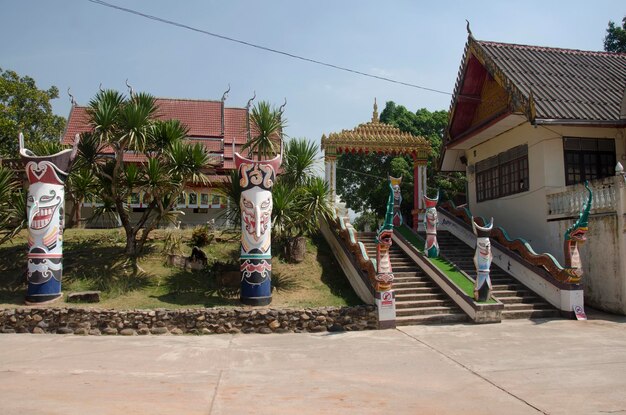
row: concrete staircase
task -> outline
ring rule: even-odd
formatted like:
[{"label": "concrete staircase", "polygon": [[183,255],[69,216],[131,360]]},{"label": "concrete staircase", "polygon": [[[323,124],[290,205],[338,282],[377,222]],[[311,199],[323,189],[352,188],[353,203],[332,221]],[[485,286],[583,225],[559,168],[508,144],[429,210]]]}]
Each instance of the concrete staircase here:
[{"label": "concrete staircase", "polygon": [[[492,295],[505,305],[502,314],[502,319],[519,319],[560,317],[559,311],[536,294],[519,282],[498,266],[492,263],[490,274],[493,290]],[[473,278],[476,278],[476,270],[473,262],[474,250],[449,232],[438,230],[437,238],[442,256],[444,256],[461,270],[465,272]]]},{"label": "concrete staircase", "polygon": [[[446,323],[467,321],[468,317],[398,246],[392,244],[390,255],[394,279],[393,287],[396,297],[396,326],[424,324]],[[359,232],[358,239],[365,245],[368,255],[372,258],[376,258],[376,249],[375,234]]]}]

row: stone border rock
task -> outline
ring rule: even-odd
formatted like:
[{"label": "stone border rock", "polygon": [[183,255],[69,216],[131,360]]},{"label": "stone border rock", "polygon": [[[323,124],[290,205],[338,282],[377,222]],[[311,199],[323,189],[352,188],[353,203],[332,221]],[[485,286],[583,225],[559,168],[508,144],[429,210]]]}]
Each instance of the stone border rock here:
[{"label": "stone border rock", "polygon": [[88,308],[26,308],[0,309],[0,333],[30,333],[41,334],[48,333],[86,335],[161,335],[245,333],[259,333],[266,334],[277,333],[330,332],[370,330],[379,328],[375,307],[370,305],[350,307],[334,307],[299,309],[252,309],[248,308],[232,309],[221,308],[187,309],[123,310]]}]

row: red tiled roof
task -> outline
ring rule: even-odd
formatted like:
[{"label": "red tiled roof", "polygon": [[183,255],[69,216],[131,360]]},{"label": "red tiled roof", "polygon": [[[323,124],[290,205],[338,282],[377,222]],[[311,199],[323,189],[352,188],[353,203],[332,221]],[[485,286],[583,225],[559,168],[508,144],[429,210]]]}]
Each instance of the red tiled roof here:
[{"label": "red tiled roof", "polygon": [[66,128],[65,133],[62,139],[62,143],[70,146],[73,142],[75,135],[81,133],[90,131],[92,129],[89,125],[89,117],[87,113],[87,107],[73,106],[71,110]]},{"label": "red tiled roof", "polygon": [[178,119],[189,128],[189,136],[208,137],[222,137],[221,124],[221,107],[222,103],[218,101],[175,99],[156,98],[156,102],[159,108],[156,118],[164,120],[173,119]]},{"label": "red tiled roof", "polygon": [[[219,138],[223,137],[221,129],[221,101],[216,101],[156,98],[158,109],[156,118],[164,120],[171,119],[178,119],[189,128],[189,137],[212,137]],[[234,136],[238,142],[246,139],[246,108],[225,108],[225,134],[231,141]],[[71,110],[66,131],[63,138],[64,143],[71,142],[75,134],[85,132],[90,130],[87,107],[75,106]]]},{"label": "red tiled roof", "polygon": [[226,108],[225,113],[225,124],[224,145],[232,145],[234,139],[236,144],[244,144],[247,140],[247,125],[246,108]]},{"label": "red tiled roof", "polygon": [[133,162],[142,163],[147,162],[148,158],[144,154],[136,153],[138,154],[130,153],[125,153],[123,158],[125,162]]},{"label": "red tiled roof", "polygon": [[[189,143],[200,142],[210,154],[224,154],[225,158],[232,159],[225,165],[215,166],[227,169],[234,168],[231,143],[236,142],[238,152],[247,140],[247,110],[243,108],[224,108],[224,131],[222,135],[221,106],[221,101],[157,98],[156,101],[158,106],[157,119],[178,119],[189,128]],[[62,144],[72,144],[75,134],[91,131],[87,107],[80,106],[73,106],[71,110],[65,133],[62,140]],[[125,161],[142,162],[146,160],[145,156],[141,155],[126,154],[124,157]],[[105,152],[109,153],[112,151],[108,148]],[[209,140],[203,140],[203,138],[212,138]]]}]

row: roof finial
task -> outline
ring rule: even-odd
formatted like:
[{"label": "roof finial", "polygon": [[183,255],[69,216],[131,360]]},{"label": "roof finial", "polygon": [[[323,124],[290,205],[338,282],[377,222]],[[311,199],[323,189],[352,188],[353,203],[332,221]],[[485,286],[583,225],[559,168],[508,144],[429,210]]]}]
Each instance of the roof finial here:
[{"label": "roof finial", "polygon": [[373,109],[372,123],[377,123],[379,122],[379,118],[378,109],[376,98],[375,97]]},{"label": "roof finial", "polygon": [[128,87],[130,96],[132,99],[134,96],[134,91],[132,87],[128,82],[128,77],[126,80],[126,86]]},{"label": "roof finial", "polygon": [[256,91],[253,91],[253,97],[248,100],[246,107],[247,110],[249,110],[251,106],[252,101],[256,98]]},{"label": "roof finial", "polygon": [[69,96],[70,100],[72,106],[76,106],[76,102],[74,96],[71,94],[70,89],[68,86],[67,92]]},{"label": "roof finial", "polygon": [[226,99],[231,88],[230,83],[228,83],[228,88],[223,94],[221,101],[224,102]]},{"label": "roof finial", "polygon": [[287,100],[285,96],[283,105],[280,106],[279,111],[279,116],[282,116],[283,112],[284,114],[284,109],[287,104]]},{"label": "roof finial", "polygon": [[466,19],[466,28],[468,35],[473,37],[473,36],[472,32],[470,28],[470,24],[469,20]]}]

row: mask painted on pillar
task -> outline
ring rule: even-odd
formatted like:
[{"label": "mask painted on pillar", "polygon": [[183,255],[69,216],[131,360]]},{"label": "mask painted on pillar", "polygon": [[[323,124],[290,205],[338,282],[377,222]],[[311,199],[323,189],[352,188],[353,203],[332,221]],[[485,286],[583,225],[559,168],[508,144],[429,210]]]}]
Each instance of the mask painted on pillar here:
[{"label": "mask painted on pillar", "polygon": [[424,252],[427,257],[434,258],[439,257],[439,247],[436,235],[437,235],[437,228],[438,220],[436,207],[439,199],[439,189],[437,195],[434,199],[429,198],[425,195],[425,191],[423,197],[426,208],[424,218],[424,223],[427,235]]},{"label": "mask painted on pillar", "polygon": [[272,197],[271,190],[275,181],[276,172],[281,162],[281,156],[265,161],[255,161],[244,158],[235,152],[235,160],[239,173],[239,183],[242,190],[240,198],[241,221],[242,227],[240,269],[242,274],[241,289],[241,302],[252,305],[263,305],[271,303],[271,227]]},{"label": "mask painted on pillar", "polygon": [[393,224],[396,228],[403,224],[403,220],[401,212],[401,204],[402,200],[401,189],[400,184],[401,186],[402,177],[396,178],[389,175],[389,179],[393,190]]},{"label": "mask painted on pillar", "polygon": [[374,282],[375,290],[381,292],[391,290],[394,277],[392,270],[389,252],[392,244],[394,211],[394,190],[392,184],[391,177],[389,183],[389,194],[386,213],[384,222],[377,232],[377,271]]},{"label": "mask painted on pillar", "polygon": [[474,262],[477,272],[474,293],[474,297],[476,301],[487,301],[491,295],[492,287],[490,276],[490,266],[493,258],[489,236],[493,227],[493,217],[490,223],[483,227],[479,226],[472,217],[473,231],[477,238],[476,248],[474,258]]},{"label": "mask painted on pillar", "polygon": [[588,192],[589,196],[585,205],[579,216],[579,218],[572,226],[568,228],[564,236],[564,250],[565,266],[576,278],[580,279],[582,276],[582,263],[580,259],[579,246],[586,241],[586,235],[588,231],[588,218],[593,199],[593,195],[587,181],[583,184]]},{"label": "mask painted on pillar", "polygon": [[51,156],[37,156],[29,150],[24,148],[23,141],[23,136],[20,135],[20,154],[26,165],[25,169],[29,184],[27,199],[28,239],[28,263],[27,275],[28,287],[26,299],[27,303],[41,303],[54,300],[61,296],[62,261],[62,248],[64,217],[64,185],[77,150],[78,134],[76,137],[73,149],[65,150]]}]

